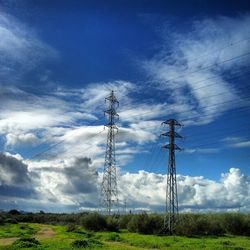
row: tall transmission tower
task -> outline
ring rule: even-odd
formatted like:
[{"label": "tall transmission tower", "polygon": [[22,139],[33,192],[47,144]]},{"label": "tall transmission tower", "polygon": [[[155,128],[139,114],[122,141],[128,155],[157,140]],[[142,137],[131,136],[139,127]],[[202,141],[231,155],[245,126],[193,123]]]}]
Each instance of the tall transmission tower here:
[{"label": "tall transmission tower", "polygon": [[108,128],[108,130],[106,149],[104,169],[103,175],[102,186],[102,202],[107,214],[111,215],[113,206],[114,207],[115,205],[118,209],[118,198],[117,181],[116,170],[115,147],[115,135],[118,131],[117,125],[116,127],[115,122],[119,117],[116,111],[119,105],[119,103],[114,94],[114,91],[111,91],[110,95],[104,99],[107,104],[107,108],[104,113],[107,117],[108,123],[104,126]]},{"label": "tall transmission tower", "polygon": [[178,218],[178,199],[177,186],[176,175],[175,154],[175,150],[181,150],[175,143],[175,138],[182,138],[182,136],[175,132],[175,126],[182,126],[179,122],[174,119],[170,119],[166,121],[161,124],[167,124],[169,127],[169,131],[162,134],[164,136],[168,136],[169,138],[169,144],[164,145],[163,148],[165,148],[169,150],[168,172],[167,177],[166,200],[166,214],[164,220],[164,227],[163,229],[165,233],[173,234],[175,230],[176,225]]}]

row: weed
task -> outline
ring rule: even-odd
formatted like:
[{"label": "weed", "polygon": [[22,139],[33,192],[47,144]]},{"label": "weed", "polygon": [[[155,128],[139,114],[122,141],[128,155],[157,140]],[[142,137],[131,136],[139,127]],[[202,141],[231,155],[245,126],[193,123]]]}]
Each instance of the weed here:
[{"label": "weed", "polygon": [[12,244],[13,249],[31,248],[35,248],[39,246],[40,245],[41,245],[39,241],[34,238],[21,238],[17,240]]},{"label": "weed", "polygon": [[76,240],[73,242],[72,243],[72,247],[75,248],[82,248],[86,249],[88,248],[92,249],[90,248],[101,247],[103,245],[100,241],[93,239],[84,239],[82,240]]},{"label": "weed", "polygon": [[120,234],[115,233],[111,233],[107,235],[107,240],[110,241],[121,241],[121,239],[119,235]]}]

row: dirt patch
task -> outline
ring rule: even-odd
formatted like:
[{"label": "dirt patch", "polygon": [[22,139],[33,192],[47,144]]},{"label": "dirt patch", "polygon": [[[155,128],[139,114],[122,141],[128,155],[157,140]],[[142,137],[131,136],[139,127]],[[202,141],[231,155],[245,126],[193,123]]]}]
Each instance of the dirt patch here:
[{"label": "dirt patch", "polygon": [[51,227],[47,226],[41,226],[40,230],[36,233],[38,234],[35,234],[35,238],[37,238],[39,240],[47,239],[51,238],[55,236],[55,232],[54,231]]},{"label": "dirt patch", "polygon": [[11,237],[9,238],[4,238],[0,239],[0,246],[6,246],[11,244],[18,239],[20,238],[16,237]]},{"label": "dirt patch", "polygon": [[[47,239],[51,238],[55,236],[55,232],[54,231],[51,227],[44,225],[43,224],[40,228],[40,230],[32,237],[34,237],[39,240]],[[21,237],[10,237],[8,238],[4,238],[0,239],[0,246],[6,246],[11,244],[15,241]]]}]

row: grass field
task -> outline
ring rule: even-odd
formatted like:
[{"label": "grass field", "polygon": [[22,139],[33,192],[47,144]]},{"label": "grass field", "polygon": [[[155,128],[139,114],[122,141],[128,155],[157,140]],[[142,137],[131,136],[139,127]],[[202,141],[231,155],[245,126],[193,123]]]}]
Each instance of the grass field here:
[{"label": "grass field", "polygon": [[[143,235],[135,233],[130,233],[124,230],[118,233],[106,232],[102,232],[96,233],[88,232],[81,228],[77,228],[74,232],[68,232],[66,226],[58,226],[28,223],[20,223],[18,224],[7,224],[3,226],[0,226],[0,249],[3,250],[21,249],[52,250],[85,249],[106,249],[115,250],[122,249],[127,250],[138,249],[190,249],[194,250],[203,249],[209,250],[210,249],[226,249],[241,250],[250,249],[250,237],[236,236],[211,237],[207,236],[199,237],[163,236],[147,235]],[[28,247],[22,247],[22,245],[13,243],[20,237],[34,237],[41,243],[36,245]],[[82,248],[73,247],[72,243],[77,240],[81,240],[80,243],[84,243]]]}]

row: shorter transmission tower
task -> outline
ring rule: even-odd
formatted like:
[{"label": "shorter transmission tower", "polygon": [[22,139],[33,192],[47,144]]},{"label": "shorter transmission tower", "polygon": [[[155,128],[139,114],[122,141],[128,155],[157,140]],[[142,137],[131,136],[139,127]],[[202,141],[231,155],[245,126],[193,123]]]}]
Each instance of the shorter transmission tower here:
[{"label": "shorter transmission tower", "polygon": [[114,94],[114,91],[111,91],[111,94],[105,98],[105,102],[107,102],[107,110],[105,110],[105,114],[108,118],[108,123],[104,126],[108,128],[108,130],[106,149],[104,169],[103,175],[102,186],[102,202],[107,214],[111,215],[113,206],[114,207],[115,205],[118,209],[118,198],[117,181],[116,170],[115,147],[115,129],[118,133],[118,129],[114,122],[119,118],[116,110],[119,105],[119,103]]},{"label": "shorter transmission tower", "polygon": [[167,124],[169,127],[169,131],[165,133],[161,134],[164,136],[168,136],[169,138],[169,144],[163,146],[163,148],[165,148],[169,150],[168,172],[167,176],[166,199],[166,214],[164,220],[164,226],[163,231],[166,233],[173,234],[175,230],[176,225],[178,218],[178,199],[177,186],[176,175],[175,154],[175,150],[181,150],[175,143],[175,138],[183,138],[179,134],[175,132],[175,126],[182,126],[179,122],[174,119],[170,119],[166,121],[161,124]]}]

